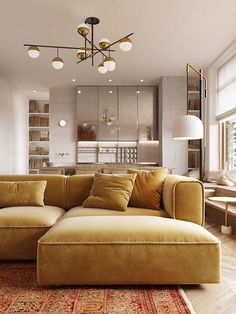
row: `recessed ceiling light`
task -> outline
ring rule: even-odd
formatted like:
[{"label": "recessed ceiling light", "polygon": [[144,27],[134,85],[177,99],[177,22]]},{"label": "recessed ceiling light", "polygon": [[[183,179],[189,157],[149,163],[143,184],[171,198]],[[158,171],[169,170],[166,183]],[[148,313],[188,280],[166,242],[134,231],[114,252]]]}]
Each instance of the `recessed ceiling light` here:
[{"label": "recessed ceiling light", "polygon": [[73,77],[72,82],[76,82],[76,79],[74,78]]},{"label": "recessed ceiling light", "polygon": [[112,82],[112,79],[110,78],[107,80],[110,82]]},{"label": "recessed ceiling light", "polygon": [[112,90],[109,90],[109,93],[112,94]]},{"label": "recessed ceiling light", "polygon": [[34,94],[35,93],[38,92],[34,89],[32,90]]},{"label": "recessed ceiling light", "polygon": [[137,90],[137,94],[141,93],[139,92],[141,91]]},{"label": "recessed ceiling light", "polygon": [[81,94],[81,90],[78,90],[77,93],[80,94]]},{"label": "recessed ceiling light", "polygon": [[144,80],[142,79],[140,79],[140,82],[144,82]]}]

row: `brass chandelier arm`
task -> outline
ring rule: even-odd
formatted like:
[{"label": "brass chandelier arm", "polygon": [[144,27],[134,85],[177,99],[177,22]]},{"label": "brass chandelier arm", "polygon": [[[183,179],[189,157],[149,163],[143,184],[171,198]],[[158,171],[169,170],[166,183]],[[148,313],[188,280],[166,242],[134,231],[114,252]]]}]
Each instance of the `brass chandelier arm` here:
[{"label": "brass chandelier arm", "polygon": [[80,35],[85,38],[86,42],[88,42],[91,46],[91,48],[92,46],[95,51],[96,49],[98,53],[99,51],[104,57],[108,57],[102,52],[104,50],[97,48],[97,46],[85,36],[84,36]]},{"label": "brass chandelier arm", "polygon": [[[42,48],[53,48],[73,50],[80,50],[78,49],[86,50],[84,49],[88,50],[91,50],[91,48],[83,47],[75,47],[65,46],[49,45],[43,45],[39,44],[41,45],[35,44],[23,44],[23,46],[30,47],[30,46],[34,46]],[[114,52],[116,50],[99,49],[95,48],[95,50],[101,50]]]},{"label": "brass chandelier arm", "polygon": [[[96,54],[100,52],[101,53],[106,57],[106,55],[101,52],[104,51],[111,52],[116,50],[109,49],[110,47],[114,45],[120,41],[125,38],[127,38],[133,35],[135,33],[131,33],[127,35],[110,44],[106,49],[97,49],[97,48],[94,44],[94,47],[97,51],[94,53],[88,56],[82,60],[78,61],[77,60],[77,64],[78,64],[90,58],[95,56]],[[91,44],[90,40],[88,40],[85,36],[84,38]]]},{"label": "brass chandelier arm", "polygon": [[93,57],[99,53],[101,51],[98,51],[94,52],[95,53],[89,55],[83,59],[79,61],[77,61],[77,65],[78,64],[88,59]]}]

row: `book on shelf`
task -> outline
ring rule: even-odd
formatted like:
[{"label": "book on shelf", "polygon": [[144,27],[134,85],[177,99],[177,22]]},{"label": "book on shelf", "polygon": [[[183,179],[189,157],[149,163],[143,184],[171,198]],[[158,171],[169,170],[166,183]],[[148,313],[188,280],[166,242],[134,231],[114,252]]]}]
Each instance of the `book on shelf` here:
[{"label": "book on shelf", "polygon": [[191,149],[199,149],[200,147],[200,141],[198,140],[189,140],[188,143],[188,148]]},{"label": "book on shelf", "polygon": [[189,99],[188,104],[188,110],[200,110],[200,99]]},{"label": "book on shelf", "polygon": [[45,103],[43,109],[44,114],[45,113],[49,113],[49,104],[47,103]]},{"label": "book on shelf", "polygon": [[35,169],[43,167],[44,162],[45,163],[48,163],[49,162],[49,158],[44,158],[40,159],[30,159],[29,162],[29,168],[31,169]]},{"label": "book on shelf", "polygon": [[37,101],[33,100],[30,100],[29,103],[29,113],[38,113],[40,112],[39,107]]},{"label": "book on shelf", "polygon": [[199,166],[199,152],[189,152],[188,155],[188,167],[191,168],[198,168]]},{"label": "book on shelf", "polygon": [[47,147],[42,147],[34,144],[30,144],[29,149],[29,155],[49,155],[49,148]]},{"label": "book on shelf", "polygon": [[49,125],[49,118],[47,117],[34,116],[30,116],[29,119],[29,126],[32,127],[48,127]]},{"label": "book on shelf", "polygon": [[34,130],[30,130],[29,135],[29,140],[32,141],[49,141],[49,131],[44,131]]}]

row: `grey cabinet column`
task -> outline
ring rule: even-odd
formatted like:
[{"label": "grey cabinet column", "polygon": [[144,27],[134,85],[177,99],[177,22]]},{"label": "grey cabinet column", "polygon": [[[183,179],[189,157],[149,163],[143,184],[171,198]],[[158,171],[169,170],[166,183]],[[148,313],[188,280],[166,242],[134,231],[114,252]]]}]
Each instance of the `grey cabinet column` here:
[{"label": "grey cabinet column", "polygon": [[98,88],[98,131],[99,129],[98,136],[98,140],[101,141],[117,141],[118,139],[118,134],[117,130],[118,126],[117,113],[118,104],[117,99],[117,87],[109,86],[101,86],[99,87]]},{"label": "grey cabinet column", "polygon": [[119,140],[124,141],[136,141],[138,136],[138,132],[137,99],[137,87],[118,87],[118,117],[119,125],[118,134]]},{"label": "grey cabinet column", "polygon": [[97,124],[98,120],[98,87],[94,86],[85,86],[81,87],[78,87],[77,96],[77,140],[82,141],[93,141],[97,140],[98,126]]}]

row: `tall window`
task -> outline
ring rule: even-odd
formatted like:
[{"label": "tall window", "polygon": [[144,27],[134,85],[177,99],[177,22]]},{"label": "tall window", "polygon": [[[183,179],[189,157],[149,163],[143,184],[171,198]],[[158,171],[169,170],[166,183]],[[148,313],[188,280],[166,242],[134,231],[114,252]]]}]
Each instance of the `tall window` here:
[{"label": "tall window", "polygon": [[236,169],[236,55],[220,67],[218,71],[217,88],[217,100],[216,117],[220,122],[225,121],[221,124],[222,126],[222,167],[228,170]]},{"label": "tall window", "polygon": [[217,92],[217,117],[219,117],[228,114],[234,109],[236,113],[236,55],[235,55],[218,70]]},{"label": "tall window", "polygon": [[227,170],[231,170],[236,169],[236,118],[232,118],[222,123],[222,151],[222,167],[226,169]]}]

